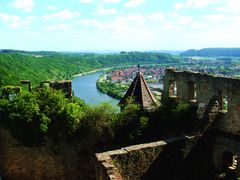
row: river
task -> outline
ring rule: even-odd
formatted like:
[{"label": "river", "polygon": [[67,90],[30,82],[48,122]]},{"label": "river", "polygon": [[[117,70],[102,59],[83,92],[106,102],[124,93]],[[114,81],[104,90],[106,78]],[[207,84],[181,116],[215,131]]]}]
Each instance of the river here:
[{"label": "river", "polygon": [[97,89],[96,85],[96,81],[97,81],[99,77],[103,72],[96,72],[94,73],[88,74],[83,76],[79,76],[75,77],[72,81],[72,88],[75,96],[76,96],[82,99],[87,103],[90,104],[95,105],[99,104],[103,102],[107,102],[115,106],[118,104],[119,100],[116,99],[111,97],[106,94],[102,93]]}]

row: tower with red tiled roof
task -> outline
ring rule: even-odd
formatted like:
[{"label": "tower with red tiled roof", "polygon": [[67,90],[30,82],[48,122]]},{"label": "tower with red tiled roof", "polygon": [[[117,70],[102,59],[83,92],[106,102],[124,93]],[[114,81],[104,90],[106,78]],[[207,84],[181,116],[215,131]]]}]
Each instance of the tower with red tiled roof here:
[{"label": "tower with red tiled roof", "polygon": [[155,104],[156,106],[156,100],[149,87],[141,72],[138,72],[132,83],[124,96],[120,101],[118,105],[122,108],[127,105],[127,101],[128,99],[132,99],[134,103],[140,104],[143,108],[147,109],[151,109]]}]

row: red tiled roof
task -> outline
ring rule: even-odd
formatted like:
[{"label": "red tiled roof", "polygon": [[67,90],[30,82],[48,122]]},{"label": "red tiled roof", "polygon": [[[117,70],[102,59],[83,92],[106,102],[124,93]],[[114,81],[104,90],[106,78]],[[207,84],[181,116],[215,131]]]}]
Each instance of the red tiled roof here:
[{"label": "red tiled roof", "polygon": [[148,86],[146,81],[141,73],[137,73],[137,74],[135,78],[127,91],[124,97],[120,100],[119,105],[124,105],[128,102],[125,101],[129,98],[133,98],[136,103],[140,104],[145,108],[149,108],[153,105],[156,104],[156,100],[154,96]]}]

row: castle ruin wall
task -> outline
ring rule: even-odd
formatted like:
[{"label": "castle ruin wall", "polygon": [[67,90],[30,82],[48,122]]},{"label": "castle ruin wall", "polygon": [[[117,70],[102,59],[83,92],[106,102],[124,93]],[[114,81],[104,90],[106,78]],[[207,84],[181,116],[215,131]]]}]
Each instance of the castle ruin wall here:
[{"label": "castle ruin wall", "polygon": [[[171,153],[179,155],[179,161],[183,160],[187,155],[197,139],[195,137],[181,136],[183,137],[178,137],[170,139],[164,141],[160,141],[143,144],[136,145],[125,147],[120,149],[96,154],[97,161],[96,166],[96,177],[98,180],[109,179],[109,180],[136,179],[146,178],[146,176],[150,176],[152,175],[150,171],[151,167],[156,160],[160,158],[162,154],[166,159],[160,161],[160,166],[164,166],[170,162],[176,165],[177,164],[175,161],[171,162],[172,156],[166,156],[166,154],[170,155]],[[177,151],[178,153],[178,149],[181,153],[179,154],[174,152]]]},{"label": "castle ruin wall", "polygon": [[[179,101],[191,102],[196,104],[200,108],[205,108],[209,101],[213,96],[219,96],[219,102],[222,103],[224,97],[226,98],[227,104],[224,105],[228,107],[225,109],[226,117],[219,123],[222,130],[236,134],[240,134],[240,79],[226,77],[222,77],[211,75],[199,73],[188,71],[177,71],[174,69],[166,69],[166,72],[164,80],[164,89],[163,96],[169,96],[169,91],[171,82],[176,81],[176,99]],[[189,94],[191,94],[189,85],[192,81],[196,86],[195,91],[196,97],[193,102],[189,97]]]}]

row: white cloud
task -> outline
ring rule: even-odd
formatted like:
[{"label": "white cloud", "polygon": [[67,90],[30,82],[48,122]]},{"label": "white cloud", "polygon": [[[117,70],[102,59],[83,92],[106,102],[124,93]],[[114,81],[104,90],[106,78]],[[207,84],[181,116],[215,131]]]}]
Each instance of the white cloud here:
[{"label": "white cloud", "polygon": [[240,20],[240,15],[236,16],[235,16],[228,19],[228,20],[231,25],[229,28],[234,29],[240,32],[239,30],[240,28],[240,22],[239,24]]},{"label": "white cloud", "polygon": [[170,17],[174,17],[175,18],[180,16],[178,12],[174,12],[169,14]]},{"label": "white cloud", "polygon": [[192,23],[193,21],[193,17],[187,16],[181,16],[178,21],[178,24],[183,25],[187,25]]},{"label": "white cloud", "polygon": [[25,24],[26,25],[30,24],[34,21],[35,17],[31,16],[27,16],[29,17],[26,17],[24,25]]},{"label": "white cloud", "polygon": [[225,14],[208,14],[210,15],[205,15],[201,18],[203,18],[203,20],[210,22],[222,22],[226,20],[227,18]]},{"label": "white cloud", "polygon": [[212,37],[210,38],[209,39],[210,43],[214,44],[218,44],[218,46],[226,47],[227,46],[233,47],[236,46],[238,47],[239,46],[240,36],[240,32],[238,30],[234,29],[230,29],[227,27],[223,28],[220,29],[218,28],[213,29],[210,31],[208,31],[208,37]]},{"label": "white cloud", "polygon": [[238,0],[228,0],[226,6],[223,7],[225,11],[231,12],[234,13],[240,13],[240,1]]},{"label": "white cloud", "polygon": [[176,2],[178,3],[175,3],[174,7],[176,10],[180,10],[180,9],[184,8],[184,3],[180,2]]},{"label": "white cloud", "polygon": [[161,12],[157,12],[153,13],[147,16],[147,19],[152,20],[158,21],[162,21],[166,18],[165,17]]},{"label": "white cloud", "polygon": [[144,28],[145,19],[143,15],[139,14],[130,14],[126,16],[117,16],[114,21],[108,22],[102,22],[95,19],[84,19],[80,21],[78,21],[79,24],[90,27],[92,26],[97,28],[100,29],[109,29],[113,30],[122,29]]},{"label": "white cloud", "polygon": [[145,0],[127,0],[129,1],[125,3],[125,7],[130,8],[138,7],[139,6],[145,3]]},{"label": "white cloud", "polygon": [[209,26],[205,23],[199,22],[197,21],[192,23],[192,27],[193,29],[197,29],[201,30],[209,28],[207,27]]},{"label": "white cloud", "polygon": [[56,6],[48,6],[47,9],[50,10],[58,10],[58,7]]},{"label": "white cloud", "polygon": [[174,23],[168,22],[164,24],[163,29],[168,30],[172,30],[176,29],[176,25],[172,24]]},{"label": "white cloud", "polygon": [[192,6],[198,8],[204,8],[217,3],[219,1],[217,0],[192,0]]},{"label": "white cloud", "polygon": [[90,4],[94,2],[93,0],[81,0],[78,2],[85,4]]},{"label": "white cloud", "polygon": [[63,19],[72,19],[76,17],[80,16],[80,12],[76,11],[74,12],[67,9],[63,9],[65,10],[59,12],[50,14],[43,16],[44,21],[45,20],[58,19],[62,20]]},{"label": "white cloud", "polygon": [[15,15],[11,15],[4,13],[0,13],[0,17],[3,21],[7,22],[14,21],[20,21],[21,19],[21,17]]},{"label": "white cloud", "polygon": [[123,19],[125,22],[134,26],[134,25],[137,26],[143,26],[145,22],[145,19],[143,15],[139,14],[129,14],[128,16],[124,17],[119,16],[118,18],[121,19]]},{"label": "white cloud", "polygon": [[105,23],[101,23],[103,22],[98,21],[95,19],[84,19],[80,21],[78,21],[79,24],[90,27],[92,26],[97,28],[100,29],[107,29],[112,27],[111,24]]},{"label": "white cloud", "polygon": [[33,10],[34,3],[33,0],[16,0],[14,1],[13,1],[9,4],[13,7],[16,8],[21,9],[27,12],[32,12]]},{"label": "white cloud", "polygon": [[[122,1],[120,0],[100,0],[100,3],[98,4],[104,4],[104,3],[108,4],[112,4],[119,3]],[[91,4],[95,2],[94,0],[79,0],[80,3],[85,4]]]},{"label": "white cloud", "polygon": [[63,24],[55,24],[57,25],[48,26],[43,28],[44,31],[51,31],[49,32],[53,31],[57,31],[68,30],[70,29],[69,25]]},{"label": "white cloud", "polygon": [[21,26],[27,26],[31,24],[34,20],[34,17],[33,16],[29,16],[25,18],[21,18],[20,16],[5,14],[7,13],[0,13],[0,19],[6,23],[7,23],[9,27],[13,28],[17,28]]},{"label": "white cloud", "polygon": [[226,0],[225,3],[219,3],[214,9],[216,12],[221,13],[227,13],[231,15],[235,13],[238,14],[240,13],[240,0]]},{"label": "white cloud", "polygon": [[110,28],[112,28],[111,35],[112,33],[112,38],[116,40],[131,41],[129,42],[133,41],[137,43],[136,44],[145,42],[144,43],[146,44],[151,38],[152,40],[152,35],[150,31],[148,30],[144,24],[145,24],[145,17],[140,14],[130,14],[126,16],[119,16],[111,23],[112,27]]},{"label": "white cloud", "polygon": [[120,3],[122,1],[120,0],[102,0],[102,2],[107,3]]},{"label": "white cloud", "polygon": [[129,14],[125,16],[117,16],[113,21],[103,22],[100,21],[95,19],[84,19],[80,21],[79,22],[80,25],[83,25],[87,27],[93,27],[98,31],[105,32],[107,39],[109,39],[112,41],[116,41],[124,43],[128,42],[127,44],[128,46],[137,47],[136,45],[138,44],[142,44],[151,43],[149,42],[152,38],[153,40],[152,33],[146,28],[145,23],[145,18],[143,15],[139,14]]},{"label": "white cloud", "polygon": [[113,8],[111,8],[107,9],[101,6],[99,6],[98,8],[97,6],[96,13],[96,14],[101,15],[107,15],[116,14],[117,12],[117,10]]},{"label": "white cloud", "polygon": [[135,48],[141,44],[138,43],[143,43],[145,44],[151,40],[153,38],[151,32],[148,30],[144,28],[141,29],[132,27],[123,27],[125,26],[115,29],[112,33],[112,37],[115,39],[120,40],[124,40],[124,42],[129,41],[128,43],[131,43],[136,42],[134,43],[135,45],[131,48]]},{"label": "white cloud", "polygon": [[21,22],[21,17],[15,15],[11,15],[4,13],[0,13],[0,17],[2,20],[3,21],[9,25],[9,27],[14,28],[18,28],[20,26]]},{"label": "white cloud", "polygon": [[187,0],[184,2],[178,2],[174,4],[174,8],[177,10],[179,10],[185,8],[185,9],[192,8],[204,8],[208,7],[212,5],[216,5],[216,4],[220,3],[221,0]]}]

